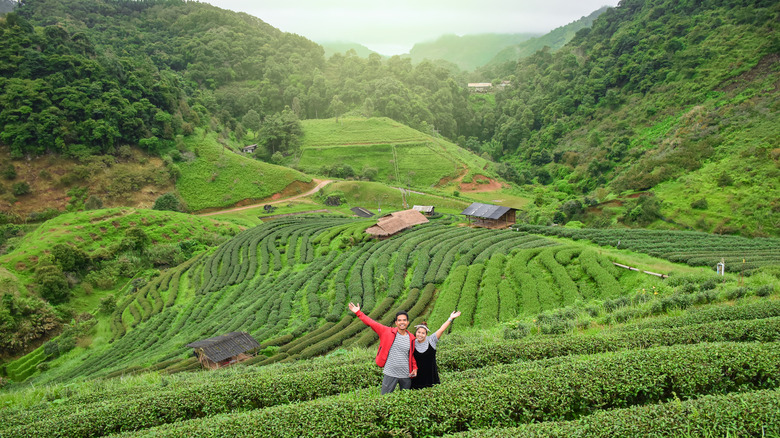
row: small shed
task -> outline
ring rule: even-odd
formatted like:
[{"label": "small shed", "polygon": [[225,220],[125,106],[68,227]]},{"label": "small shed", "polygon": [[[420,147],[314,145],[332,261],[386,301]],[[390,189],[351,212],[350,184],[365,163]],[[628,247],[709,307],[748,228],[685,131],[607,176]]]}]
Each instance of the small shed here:
[{"label": "small shed", "polygon": [[246,332],[232,332],[227,334],[187,344],[186,346],[193,348],[193,355],[196,356],[203,367],[209,369],[215,369],[231,365],[240,362],[253,356],[254,355],[247,353],[259,347],[259,343]]},{"label": "small shed", "polygon": [[435,212],[435,208],[434,206],[430,206],[414,205],[412,209],[418,211],[428,216],[432,216]]},{"label": "small shed", "polygon": [[467,86],[468,90],[472,92],[481,93],[485,93],[489,92],[492,88],[492,83],[468,83]]},{"label": "small shed", "polygon": [[242,148],[242,152],[247,154],[252,153],[255,151],[258,146],[257,144],[253,144],[251,145],[245,146]]},{"label": "small shed", "polygon": [[375,215],[368,210],[362,207],[354,207],[350,209],[356,216],[364,218],[369,218],[374,216]]},{"label": "small shed", "polygon": [[379,218],[376,225],[370,227],[365,230],[370,236],[381,239],[389,237],[397,233],[416,225],[429,222],[429,220],[420,212],[413,209],[409,209],[388,214]]},{"label": "small shed", "polygon": [[508,227],[516,222],[516,209],[510,207],[506,207],[488,204],[477,203],[475,202],[465,209],[461,214],[474,221],[474,225],[480,227],[499,229]]}]

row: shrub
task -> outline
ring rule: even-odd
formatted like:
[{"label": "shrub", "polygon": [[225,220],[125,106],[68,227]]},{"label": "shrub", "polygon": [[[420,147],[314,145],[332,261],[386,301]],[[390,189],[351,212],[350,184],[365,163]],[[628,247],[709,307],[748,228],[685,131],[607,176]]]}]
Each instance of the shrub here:
[{"label": "shrub", "polygon": [[0,169],[0,174],[2,174],[3,178],[4,178],[8,180],[12,180],[16,178],[17,177],[17,173],[15,167],[12,163],[8,163]]},{"label": "shrub", "polygon": [[690,206],[693,209],[706,210],[708,207],[708,202],[706,198],[702,198],[697,200],[696,200],[691,203]]},{"label": "shrub", "polygon": [[23,182],[18,182],[13,184],[12,189],[12,193],[16,196],[21,196],[27,194],[29,194],[31,191],[30,185],[26,182],[22,181]]},{"label": "shrub", "polygon": [[91,195],[86,201],[83,207],[87,210],[94,210],[101,209],[103,206],[103,201],[98,197],[94,195]]},{"label": "shrub", "polygon": [[178,197],[173,193],[165,193],[156,199],[153,208],[155,210],[168,211],[183,212],[184,210],[182,203]]}]

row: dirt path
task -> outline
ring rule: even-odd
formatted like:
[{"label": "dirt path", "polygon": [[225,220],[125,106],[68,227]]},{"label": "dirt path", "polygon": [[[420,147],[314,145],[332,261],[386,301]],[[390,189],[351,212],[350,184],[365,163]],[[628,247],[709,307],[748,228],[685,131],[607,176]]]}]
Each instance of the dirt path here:
[{"label": "dirt path", "polygon": [[209,216],[239,211],[261,207],[268,204],[276,204],[286,202],[308,196],[317,192],[330,183],[334,181],[330,180],[317,180],[312,180],[318,183],[314,188],[304,193],[290,197],[245,206],[217,211],[201,214],[198,216]]}]

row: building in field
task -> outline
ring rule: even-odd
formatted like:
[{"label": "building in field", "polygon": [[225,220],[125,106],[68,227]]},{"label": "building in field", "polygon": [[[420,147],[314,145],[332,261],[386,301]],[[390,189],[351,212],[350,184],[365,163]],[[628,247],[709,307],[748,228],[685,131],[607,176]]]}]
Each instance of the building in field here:
[{"label": "building in field", "polygon": [[251,144],[253,145],[248,145],[243,147],[242,150],[242,152],[246,154],[250,154],[252,153],[257,149],[258,145],[256,144]]},{"label": "building in field", "polygon": [[420,212],[427,216],[430,216],[435,214],[435,208],[434,206],[430,206],[414,205],[412,209]]},{"label": "building in field", "polygon": [[487,93],[491,91],[492,89],[492,84],[490,83],[468,83],[467,85],[467,89],[472,92],[477,93]]},{"label": "building in field", "polygon": [[388,214],[379,218],[377,224],[366,229],[365,232],[375,238],[382,239],[387,238],[411,227],[420,224],[429,222],[429,220],[420,212],[413,209],[409,209]]},{"label": "building in field", "polygon": [[461,214],[467,217],[474,226],[488,228],[499,229],[508,227],[516,222],[516,208],[499,206],[495,205],[478,203],[475,202],[466,208]]},{"label": "building in field", "polygon": [[210,369],[216,369],[231,365],[242,361],[254,356],[253,351],[260,347],[259,343],[246,332],[232,332],[227,334],[187,344],[186,346],[193,348],[193,355],[197,357],[203,368]]},{"label": "building in field", "polygon": [[368,210],[362,207],[353,207],[350,209],[356,216],[364,218],[369,218],[374,216],[374,214]]}]

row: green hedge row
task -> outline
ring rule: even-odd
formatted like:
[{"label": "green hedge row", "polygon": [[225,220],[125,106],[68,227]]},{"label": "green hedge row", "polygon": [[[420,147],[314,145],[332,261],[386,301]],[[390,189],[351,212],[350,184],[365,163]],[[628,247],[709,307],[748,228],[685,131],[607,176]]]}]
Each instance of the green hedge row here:
[{"label": "green hedge row", "polygon": [[6,424],[0,424],[3,437],[95,437],[122,431],[143,429],[163,424],[243,409],[255,409],[338,394],[345,388],[356,389],[378,385],[382,370],[370,361],[364,361],[359,364],[328,368],[322,371],[312,371],[288,373],[238,376],[224,379],[217,384],[211,383],[182,386],[172,391],[145,394],[139,397],[93,404],[75,412],[67,412],[63,415],[57,415],[57,411],[49,411],[46,416],[36,415],[33,422],[12,427]]},{"label": "green hedge row", "polygon": [[439,369],[455,371],[513,362],[520,360],[535,360],[567,355],[586,354],[594,354],[627,349],[636,349],[683,344],[693,344],[705,342],[771,342],[780,341],[780,317],[759,320],[718,322],[664,329],[647,329],[628,332],[610,332],[594,336],[577,335],[579,334],[545,337],[524,340],[483,342],[477,345],[448,345],[441,348],[437,356]]},{"label": "green hedge row", "polygon": [[421,391],[402,391],[383,396],[318,400],[170,424],[128,435],[133,436],[205,437],[246,436],[302,437],[307,436],[433,436],[485,427],[513,426],[526,423],[572,419],[600,410],[658,403],[678,397],[685,399],[704,395],[772,388],[780,382],[780,347],[776,344],[704,344],[610,354],[544,367],[510,366],[500,367],[501,372],[479,378],[454,380]]},{"label": "green hedge row", "polygon": [[700,310],[689,310],[684,315],[671,317],[658,318],[615,327],[613,329],[626,331],[650,328],[668,328],[715,321],[724,321],[758,319],[775,317],[780,316],[780,300],[761,299],[761,300],[742,305],[735,305],[730,303],[706,307]]},{"label": "green hedge row", "polygon": [[734,393],[725,395],[707,396],[698,399],[682,401],[676,400],[656,405],[601,411],[574,421],[536,423],[513,428],[482,429],[447,436],[465,438],[514,437],[520,438],[583,437],[604,438],[638,436],[667,437],[773,437],[780,436],[780,390],[761,390],[744,393]]}]

